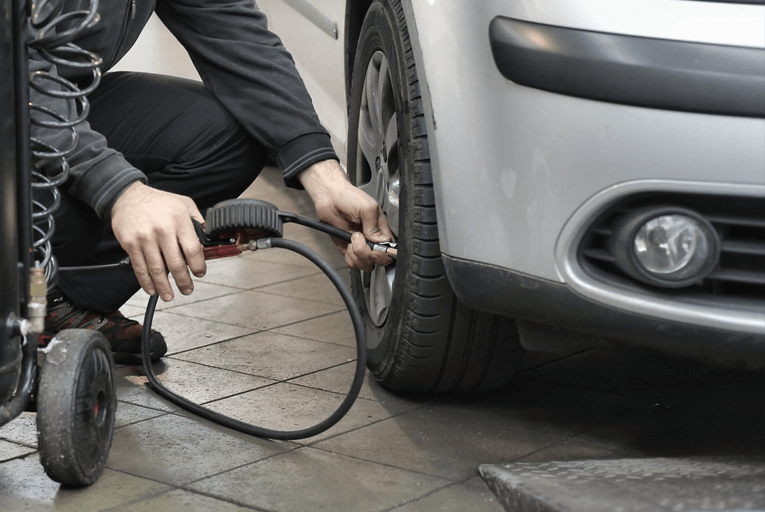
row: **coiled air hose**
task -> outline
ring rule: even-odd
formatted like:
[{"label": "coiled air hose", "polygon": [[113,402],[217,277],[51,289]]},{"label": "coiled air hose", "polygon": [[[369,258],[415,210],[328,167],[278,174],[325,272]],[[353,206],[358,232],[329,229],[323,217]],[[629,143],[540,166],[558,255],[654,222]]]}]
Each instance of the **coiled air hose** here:
[{"label": "coiled air hose", "polygon": [[[33,250],[40,267],[44,268],[48,288],[55,285],[58,266],[52,251],[51,240],[55,230],[54,214],[60,206],[61,196],[58,187],[68,180],[69,174],[68,158],[77,150],[79,136],[76,127],[84,123],[89,113],[89,104],[87,97],[100,83],[102,61],[99,56],[76,45],[72,41],[83,32],[93,27],[98,21],[98,0],[90,0],[86,8],[64,13],[64,2],[60,0],[32,0],[30,4],[29,22],[33,35],[28,43],[29,50],[60,70],[71,69],[89,71],[92,75],[92,82],[83,89],[59,75],[48,71],[36,70],[29,75],[29,86],[40,94],[68,104],[66,113],[32,101],[29,106],[30,113],[29,120],[31,125],[37,127],[37,136],[31,136],[32,177],[31,186],[37,193],[32,202],[33,210],[32,218],[34,235]],[[54,134],[65,130],[68,145],[48,143],[41,134]]]}]

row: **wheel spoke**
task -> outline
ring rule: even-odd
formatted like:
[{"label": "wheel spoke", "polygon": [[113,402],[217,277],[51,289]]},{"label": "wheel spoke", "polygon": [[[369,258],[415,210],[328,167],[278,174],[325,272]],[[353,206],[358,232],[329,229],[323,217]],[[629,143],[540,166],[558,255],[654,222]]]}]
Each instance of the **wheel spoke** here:
[{"label": "wheel spoke", "polygon": [[378,267],[370,275],[368,299],[368,308],[370,317],[375,324],[379,326],[383,325],[387,317],[388,310],[392,295],[392,285],[394,270],[390,267]]},{"label": "wheel spoke", "polygon": [[366,98],[370,120],[371,129],[378,135],[382,133],[381,110],[381,101],[379,83],[381,78],[380,65],[384,58],[380,52],[373,57],[367,71],[367,75],[365,81],[365,88]]},{"label": "wheel spoke", "polygon": [[384,146],[386,150],[386,159],[390,162],[393,152],[398,150],[398,141],[399,137],[398,132],[397,115],[394,109],[388,120],[385,132],[384,142]]},{"label": "wheel spoke", "polygon": [[[377,141],[376,143],[377,134],[371,127],[368,116],[365,112],[361,112],[358,133],[358,142],[361,156],[366,162],[372,173],[376,173]],[[360,160],[357,165],[362,163]]]}]

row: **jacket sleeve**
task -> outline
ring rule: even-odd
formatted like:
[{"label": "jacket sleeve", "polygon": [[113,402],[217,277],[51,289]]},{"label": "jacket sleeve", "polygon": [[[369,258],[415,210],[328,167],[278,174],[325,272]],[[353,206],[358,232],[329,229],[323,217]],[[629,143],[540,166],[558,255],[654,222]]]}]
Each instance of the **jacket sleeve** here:
[{"label": "jacket sleeve", "polygon": [[291,57],[277,36],[268,30],[266,16],[256,8],[254,0],[158,0],[156,10],[157,15],[186,49],[205,85],[248,132],[274,155],[275,162],[282,169],[286,185],[299,188],[296,175],[312,164],[324,160],[337,158],[330,141],[330,136],[320,123],[309,95]]},{"label": "jacket sleeve", "polygon": [[[71,195],[87,204],[103,219],[109,219],[112,206],[119,196],[128,186],[136,181],[148,182],[146,176],[129,164],[119,152],[108,147],[104,137],[90,128],[86,121],[75,126],[76,136],[73,138],[71,129],[40,127],[31,122],[30,133],[32,139],[39,141],[35,146],[39,149],[46,147],[62,150],[72,147],[72,152],[68,159],[70,177],[65,186]],[[30,103],[43,109],[31,109],[29,117],[45,122],[55,121],[52,116],[44,112],[45,108],[73,120],[77,115],[76,106],[73,100],[55,98],[37,91],[34,87],[30,87]],[[56,67],[33,53],[29,62],[30,73],[41,71],[57,76]],[[60,90],[61,86],[52,80],[45,80],[40,83],[45,88]]]}]

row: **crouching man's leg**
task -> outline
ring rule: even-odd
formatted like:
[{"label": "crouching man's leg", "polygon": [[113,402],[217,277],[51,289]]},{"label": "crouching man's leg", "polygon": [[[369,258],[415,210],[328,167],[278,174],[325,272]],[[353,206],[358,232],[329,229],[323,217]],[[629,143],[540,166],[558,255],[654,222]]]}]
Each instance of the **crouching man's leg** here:
[{"label": "crouching man's leg", "polygon": [[[120,151],[132,165],[145,173],[152,188],[191,198],[201,212],[220,201],[237,197],[254,181],[267,160],[266,152],[199,83],[182,79],[137,73],[112,73],[104,76],[101,86],[91,97],[90,125],[105,136],[110,146]],[[48,337],[63,328],[82,327],[100,329],[111,342],[116,362],[133,363],[140,361],[141,325],[122,316],[118,310],[141,287],[131,267],[112,270],[61,274],[53,301],[46,329]],[[69,199],[68,206],[59,211],[56,219],[58,227],[54,239],[54,250],[63,265],[86,265],[118,262],[127,255],[115,237],[108,220],[98,218],[81,203]],[[152,332],[152,360],[161,357],[167,350],[161,334]]]}]

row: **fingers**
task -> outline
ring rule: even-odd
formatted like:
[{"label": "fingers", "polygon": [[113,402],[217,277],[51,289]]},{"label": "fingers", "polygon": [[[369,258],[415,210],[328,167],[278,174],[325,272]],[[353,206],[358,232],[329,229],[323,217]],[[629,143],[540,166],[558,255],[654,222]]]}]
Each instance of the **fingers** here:
[{"label": "fingers", "polygon": [[164,259],[157,243],[149,243],[145,240],[136,240],[135,242],[131,241],[127,241],[123,245],[130,258],[133,271],[141,287],[147,294],[153,295],[157,292],[164,301],[171,301],[174,295],[171,286],[167,277],[167,272]]},{"label": "fingers", "polygon": [[359,232],[355,232],[352,236],[351,243],[346,246],[345,251],[345,258],[347,266],[353,270],[361,270],[367,272],[372,272],[376,265],[385,266],[393,262],[386,254],[380,251],[372,250],[367,243],[367,239]]},{"label": "fingers", "polygon": [[158,293],[164,301],[171,301],[174,295],[167,273],[172,274],[180,292],[185,295],[190,294],[194,288],[189,269],[196,276],[202,277],[207,270],[202,246],[197,236],[191,219],[204,220],[193,200],[187,197],[153,189],[137,182],[125,190],[112,208],[112,226],[115,236],[130,257],[135,275],[145,292],[152,295]]},{"label": "fingers", "polygon": [[372,240],[375,241],[380,242],[395,241],[395,237],[382,210],[378,209],[379,213],[378,220],[378,231],[381,236],[381,240]]},{"label": "fingers", "polygon": [[149,295],[153,295],[157,293],[153,282],[149,274],[146,261],[141,250],[131,250],[126,247],[134,273],[139,282],[139,284],[144,291]]},{"label": "fingers", "polygon": [[181,229],[178,235],[178,242],[180,246],[184,263],[184,269],[186,264],[195,277],[203,277],[206,273],[206,264],[202,245],[199,240],[194,229],[193,224],[189,220]]},{"label": "fingers", "polygon": [[146,236],[140,237],[133,241],[126,242],[126,250],[130,258],[134,273],[142,289],[149,295],[159,294],[163,301],[169,302],[173,299],[174,295],[168,276],[168,270],[172,275],[181,293],[188,296],[193,290],[193,283],[188,272],[185,259],[175,235]]},{"label": "fingers", "polygon": [[375,242],[388,242],[393,240],[393,234],[382,211],[376,202],[373,201],[370,197],[365,206],[360,212],[362,232],[366,239]]}]

